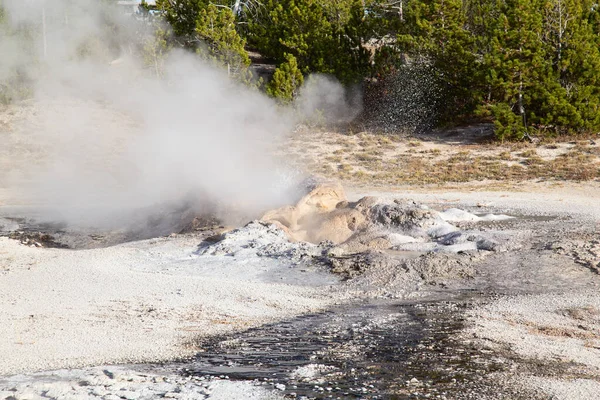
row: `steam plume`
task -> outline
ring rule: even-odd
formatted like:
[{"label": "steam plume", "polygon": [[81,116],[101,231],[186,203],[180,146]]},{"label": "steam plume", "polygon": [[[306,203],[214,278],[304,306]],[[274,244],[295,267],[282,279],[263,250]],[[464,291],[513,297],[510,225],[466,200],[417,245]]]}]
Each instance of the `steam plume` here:
[{"label": "steam plume", "polygon": [[50,205],[60,216],[72,223],[99,224],[121,224],[136,211],[187,201],[200,205],[219,203],[225,207],[249,213],[285,202],[291,173],[276,163],[269,155],[269,147],[291,128],[292,122],[265,96],[235,84],[222,71],[200,62],[195,55],[179,51],[172,51],[164,62],[164,79],[158,80],[129,49],[140,26],[104,3],[95,0],[59,1],[27,0],[3,0],[12,28],[34,26],[33,47],[21,46],[17,35],[0,37],[0,48],[11,55],[0,66],[0,78],[18,70],[33,79],[36,113],[17,129],[28,135],[44,151],[38,162],[14,174],[14,180],[29,198]]}]

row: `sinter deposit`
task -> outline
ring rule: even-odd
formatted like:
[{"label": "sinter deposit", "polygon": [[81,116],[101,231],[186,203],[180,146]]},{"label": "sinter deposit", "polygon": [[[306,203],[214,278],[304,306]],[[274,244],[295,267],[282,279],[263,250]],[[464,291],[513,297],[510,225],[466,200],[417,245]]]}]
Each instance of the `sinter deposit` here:
[{"label": "sinter deposit", "polygon": [[[226,255],[233,256],[283,258],[298,264],[317,264],[331,266],[331,271],[350,279],[370,269],[396,273],[402,270],[419,270],[421,279],[429,279],[430,275],[425,270],[440,270],[444,276],[455,274],[457,276],[468,275],[460,265],[458,253],[472,253],[473,258],[483,256],[487,252],[498,252],[520,247],[510,235],[497,231],[461,230],[456,224],[463,222],[497,221],[512,218],[504,215],[487,215],[482,217],[454,208],[441,213],[410,200],[396,199],[391,201],[374,197],[365,197],[355,202],[349,202],[341,185],[336,182],[325,182],[310,186],[306,194],[293,206],[287,206],[265,213],[260,221],[254,221],[244,227],[212,238],[200,246],[199,254],[215,256]],[[428,253],[449,253],[445,256],[431,257]]]}]

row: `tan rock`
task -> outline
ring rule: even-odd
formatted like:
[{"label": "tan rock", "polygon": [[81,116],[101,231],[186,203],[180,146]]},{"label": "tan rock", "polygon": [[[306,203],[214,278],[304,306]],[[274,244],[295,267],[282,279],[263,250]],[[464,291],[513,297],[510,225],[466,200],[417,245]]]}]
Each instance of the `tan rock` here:
[{"label": "tan rock", "polygon": [[347,208],[337,209],[338,205],[348,204],[343,187],[338,182],[325,182],[314,188],[307,194],[294,206],[288,206],[266,212],[261,220],[272,223],[277,222],[283,226],[290,239],[296,241],[307,241],[317,243],[327,239],[338,243],[345,240],[351,236],[357,225],[364,221],[364,217]]},{"label": "tan rock", "polygon": [[310,233],[309,238],[309,242],[318,243],[327,240],[337,244],[342,243],[349,239],[352,235],[366,223],[366,219],[364,215],[356,210],[348,208],[343,209],[338,209],[326,214],[318,215],[317,218],[309,222],[307,229]]},{"label": "tan rock", "polygon": [[317,212],[328,212],[334,210],[339,203],[347,200],[344,190],[339,182],[327,182],[319,185],[299,201],[296,205],[296,209],[299,211],[300,215],[305,215]]},{"label": "tan rock", "polygon": [[277,222],[286,227],[294,229],[297,224],[297,210],[295,206],[286,206],[281,208],[273,210],[268,211],[262,216],[261,220],[268,222]]},{"label": "tan rock", "polygon": [[388,238],[370,231],[370,209],[380,201],[375,197],[365,197],[354,203],[348,203],[342,186],[336,182],[326,182],[314,188],[294,206],[289,206],[267,212],[261,219],[271,223],[277,223],[287,234],[291,241],[304,241],[314,243],[330,241],[336,244],[342,244],[344,250],[352,253],[372,249],[386,249],[393,247]]},{"label": "tan rock", "polygon": [[390,248],[393,246],[386,234],[376,232],[372,232],[368,230],[363,230],[358,232],[338,247],[342,248],[347,253],[353,254],[363,252],[369,250],[385,250]]}]

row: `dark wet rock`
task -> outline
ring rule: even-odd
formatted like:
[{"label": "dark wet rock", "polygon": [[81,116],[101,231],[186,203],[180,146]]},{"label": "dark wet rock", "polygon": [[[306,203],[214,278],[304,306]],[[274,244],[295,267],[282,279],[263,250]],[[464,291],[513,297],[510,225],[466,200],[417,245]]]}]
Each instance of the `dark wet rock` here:
[{"label": "dark wet rock", "polygon": [[438,239],[438,243],[445,246],[451,246],[463,244],[469,242],[475,242],[477,250],[495,252],[508,250],[511,246],[516,248],[521,245],[518,243],[514,243],[514,239],[511,243],[511,237],[502,237],[499,235],[485,234],[473,232],[455,231],[457,232],[452,232]]},{"label": "dark wet rock", "polygon": [[226,373],[235,380],[260,380],[285,392],[286,398],[315,399],[329,398],[356,399],[493,399],[528,400],[540,398],[521,388],[517,390],[504,386],[498,373],[509,371],[515,364],[508,362],[498,362],[494,356],[473,347],[457,338],[464,325],[464,311],[469,308],[471,299],[467,297],[463,300],[398,304],[379,301],[351,307],[341,307],[249,330],[241,334],[205,339],[201,343],[202,351],[185,371],[193,376],[219,376]]},{"label": "dark wet rock", "polygon": [[466,234],[463,232],[455,231],[457,232],[452,232],[446,235],[445,235],[438,239],[438,243],[447,246],[465,243],[465,242],[470,241],[474,241],[475,236],[470,234]]},{"label": "dark wet rock", "polygon": [[69,248],[69,246],[59,242],[51,235],[45,233],[39,232],[25,232],[19,231],[8,234],[8,238],[19,241],[21,244],[34,247],[59,248]]}]

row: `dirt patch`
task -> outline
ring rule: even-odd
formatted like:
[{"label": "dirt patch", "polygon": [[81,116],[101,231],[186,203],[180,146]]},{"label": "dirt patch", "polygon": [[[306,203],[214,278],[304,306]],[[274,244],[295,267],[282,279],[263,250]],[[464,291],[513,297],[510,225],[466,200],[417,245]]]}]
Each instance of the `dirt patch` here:
[{"label": "dirt patch", "polygon": [[331,257],[329,261],[333,272],[341,275],[348,279],[364,275],[361,279],[356,281],[355,284],[369,281],[370,285],[378,285],[390,289],[396,286],[406,285],[408,281],[421,282],[431,286],[445,286],[447,281],[465,280],[472,279],[475,273],[475,264],[473,258],[462,255],[455,255],[427,253],[413,259],[409,259],[379,251],[368,251],[366,252],[344,257]]},{"label": "dirt patch", "polygon": [[409,272],[408,267],[398,260],[391,257],[382,252],[374,251],[366,251],[366,252],[344,257],[330,257],[329,261],[331,266],[331,271],[342,276],[347,279],[355,278],[365,273],[370,270],[385,271],[394,271],[394,273],[403,272]]},{"label": "dirt patch", "polygon": [[591,319],[591,318],[600,319],[600,309],[593,307],[584,307],[580,308],[570,308],[560,312],[565,315],[577,320],[583,321]]}]

